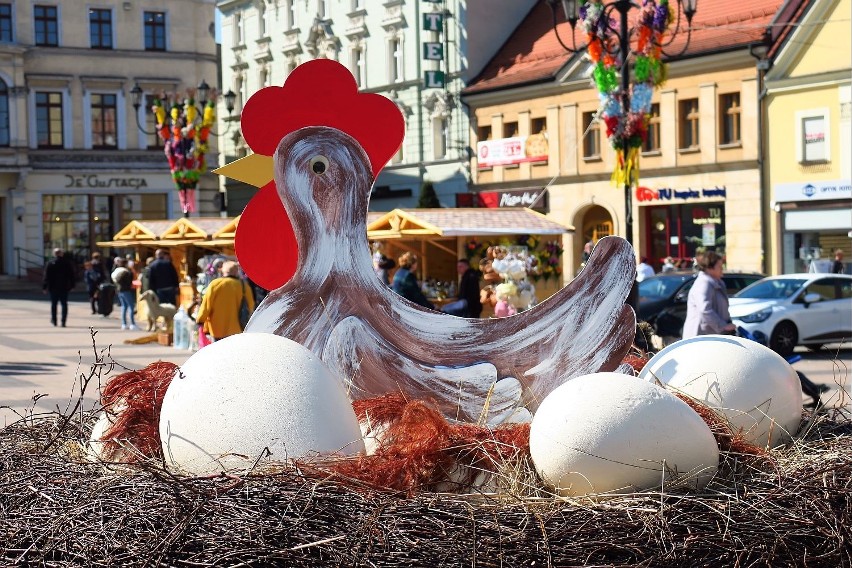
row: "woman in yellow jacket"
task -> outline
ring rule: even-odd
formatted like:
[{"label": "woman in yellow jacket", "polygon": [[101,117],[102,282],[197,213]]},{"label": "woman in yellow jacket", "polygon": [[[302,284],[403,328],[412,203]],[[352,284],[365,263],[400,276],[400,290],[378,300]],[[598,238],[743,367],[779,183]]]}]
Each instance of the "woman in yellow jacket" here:
[{"label": "woman in yellow jacket", "polygon": [[239,310],[243,297],[245,296],[250,314],[256,308],[251,288],[239,278],[239,265],[232,261],[226,261],[222,267],[223,277],[215,279],[205,291],[202,302],[196,317],[197,322],[203,324],[205,332],[216,340],[242,332],[239,320]]}]

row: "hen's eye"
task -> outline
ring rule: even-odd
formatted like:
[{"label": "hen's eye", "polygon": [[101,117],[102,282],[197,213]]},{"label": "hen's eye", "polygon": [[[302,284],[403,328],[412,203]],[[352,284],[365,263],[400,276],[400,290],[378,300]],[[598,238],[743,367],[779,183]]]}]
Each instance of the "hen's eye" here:
[{"label": "hen's eye", "polygon": [[310,161],[310,167],[312,171],[316,174],[321,175],[325,173],[329,166],[329,160],[324,156],[321,155],[313,157]]}]

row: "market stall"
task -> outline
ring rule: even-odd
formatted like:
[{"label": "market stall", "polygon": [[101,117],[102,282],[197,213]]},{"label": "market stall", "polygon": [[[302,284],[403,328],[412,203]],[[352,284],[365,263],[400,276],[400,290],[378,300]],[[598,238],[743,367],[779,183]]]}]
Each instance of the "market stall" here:
[{"label": "market stall", "polygon": [[[489,246],[524,247],[538,267],[530,277],[535,283],[539,302],[563,286],[561,259],[561,234],[574,231],[573,227],[562,225],[531,209],[442,208],[438,209],[394,209],[369,222],[367,228],[367,237],[386,257],[395,258],[407,251],[412,252],[420,257],[418,280],[443,284],[457,282],[456,261],[460,258],[468,258],[474,268],[478,267],[480,259],[484,257]],[[435,300],[444,301],[439,295]]]}]

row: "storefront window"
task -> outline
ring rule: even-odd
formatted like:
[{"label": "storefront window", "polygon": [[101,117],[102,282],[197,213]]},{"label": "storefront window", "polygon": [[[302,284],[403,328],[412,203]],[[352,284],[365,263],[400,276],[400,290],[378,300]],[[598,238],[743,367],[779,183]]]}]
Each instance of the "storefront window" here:
[{"label": "storefront window", "polygon": [[648,234],[648,255],[656,269],[660,269],[663,259],[670,256],[677,260],[684,259],[691,260],[701,250],[713,250],[724,253],[725,243],[725,203],[710,203],[682,204],[667,206],[646,207],[645,217]]},{"label": "storefront window", "polygon": [[129,221],[147,219],[166,219],[167,195],[163,194],[105,195],[74,194],[70,195],[44,195],[42,199],[43,234],[43,250],[46,257],[51,257],[53,248],[61,248],[71,253],[78,263],[82,263],[97,247],[97,242],[112,240],[113,235]]}]

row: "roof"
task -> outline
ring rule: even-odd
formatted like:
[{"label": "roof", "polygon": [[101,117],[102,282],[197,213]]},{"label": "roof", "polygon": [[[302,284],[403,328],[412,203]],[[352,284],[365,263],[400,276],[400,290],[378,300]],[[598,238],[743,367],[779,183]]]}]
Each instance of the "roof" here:
[{"label": "roof", "polygon": [[118,241],[129,241],[127,242],[159,239],[174,222],[167,220],[132,220],[124,227],[119,232],[114,235],[114,239]]},{"label": "roof", "polygon": [[560,224],[535,211],[528,209],[456,208],[443,208],[441,209],[415,209],[411,210],[395,209],[382,215],[374,221],[368,224],[368,238],[372,240],[393,238],[412,237],[496,235],[526,234],[545,235],[553,235],[572,232],[575,228]]},{"label": "roof", "polygon": [[[478,76],[470,82],[463,94],[471,94],[553,80],[559,71],[571,58],[583,56],[569,54],[560,46],[553,28],[553,17],[546,0],[540,0],[533,8]],[[688,50],[680,58],[686,58],[709,53],[747,47],[750,43],[760,41],[765,31],[781,8],[793,4],[799,5],[803,0],[714,0],[710,2],[702,2],[693,20],[693,31]],[[560,37],[570,46],[571,28],[560,6],[558,13]],[[683,48],[687,35],[681,32],[665,50],[675,54]],[[576,45],[585,45],[579,22],[575,34]],[[630,21],[634,22],[638,9],[630,13]],[[685,18],[680,25],[686,26]]]}]

